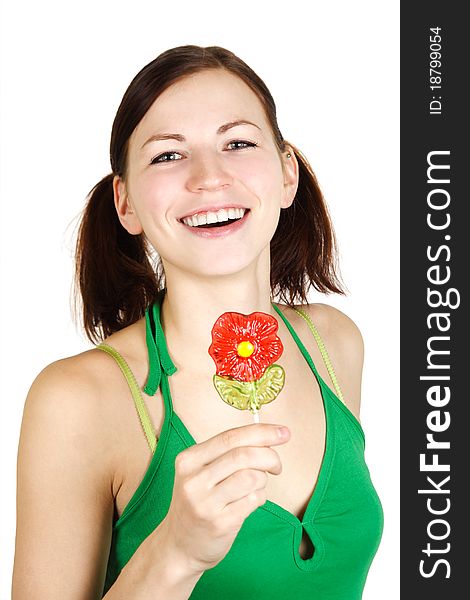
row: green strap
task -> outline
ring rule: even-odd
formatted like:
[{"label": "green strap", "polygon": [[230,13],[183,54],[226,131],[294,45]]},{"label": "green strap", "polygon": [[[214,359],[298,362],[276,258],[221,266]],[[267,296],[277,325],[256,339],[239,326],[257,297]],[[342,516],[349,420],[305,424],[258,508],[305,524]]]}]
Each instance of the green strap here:
[{"label": "green strap", "polygon": [[326,366],[332,382],[338,396],[344,404],[344,399],[332,365],[327,351],[321,338],[313,322],[307,313],[300,309],[294,309],[308,324],[313,334],[321,353],[324,362]]},{"label": "green strap", "polygon": [[157,443],[157,437],[138,385],[134,375],[127,363],[120,353],[112,347],[104,343],[100,343],[96,348],[104,351],[115,359],[124,375],[126,379],[130,389],[138,415],[139,417],[151,451],[154,453]]},{"label": "green strap", "polygon": [[[144,388],[144,392],[152,397],[160,386],[162,371],[169,376],[176,372],[176,367],[170,357],[161,323],[161,305],[165,292],[165,288],[159,292],[157,299],[152,306],[147,307],[145,312],[146,326],[146,341],[149,353],[149,373],[147,382]],[[155,329],[155,339],[152,330],[150,320],[151,313]]]}]

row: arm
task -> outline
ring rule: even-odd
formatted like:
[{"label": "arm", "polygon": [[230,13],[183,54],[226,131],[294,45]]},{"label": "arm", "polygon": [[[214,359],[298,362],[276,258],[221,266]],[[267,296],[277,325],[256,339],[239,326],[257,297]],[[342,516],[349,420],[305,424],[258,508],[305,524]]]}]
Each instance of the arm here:
[{"label": "arm", "polygon": [[[359,421],[360,410],[362,374],[364,359],[364,342],[360,331],[356,324],[344,313],[330,305],[319,303],[303,307],[314,322],[327,349],[329,355],[347,406]],[[332,386],[329,376],[325,380]]]},{"label": "arm", "polygon": [[[86,376],[93,370],[83,369],[84,354],[51,364],[38,375],[29,392],[25,403],[18,452],[17,491],[17,526],[12,588],[12,600],[92,600],[101,598],[110,546],[114,503],[113,488],[116,448],[107,432],[112,421],[95,378]],[[162,524],[141,545],[106,595],[105,599],[132,598],[136,600],[164,597],[187,599],[199,576],[192,575],[178,562]]]}]

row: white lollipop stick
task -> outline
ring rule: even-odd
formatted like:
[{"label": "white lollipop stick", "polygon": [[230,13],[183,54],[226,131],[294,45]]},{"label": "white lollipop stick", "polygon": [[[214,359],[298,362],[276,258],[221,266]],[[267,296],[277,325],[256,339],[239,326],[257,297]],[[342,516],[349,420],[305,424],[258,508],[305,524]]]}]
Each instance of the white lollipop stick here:
[{"label": "white lollipop stick", "polygon": [[[256,389],[255,382],[251,380],[250,386],[251,392],[252,406],[254,405],[256,406]],[[254,423],[258,423],[260,422],[259,417],[259,411],[256,407],[255,409],[252,413],[253,415],[253,421]]]}]

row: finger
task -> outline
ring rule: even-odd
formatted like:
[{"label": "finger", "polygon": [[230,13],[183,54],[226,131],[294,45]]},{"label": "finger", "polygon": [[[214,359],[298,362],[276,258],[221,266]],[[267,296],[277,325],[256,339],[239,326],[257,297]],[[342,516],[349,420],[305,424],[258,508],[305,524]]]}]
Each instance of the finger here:
[{"label": "finger", "polygon": [[238,523],[242,525],[244,521],[253,511],[266,502],[267,498],[266,488],[264,487],[253,491],[239,499],[226,505],[226,506],[222,511],[222,513],[229,523]]},{"label": "finger", "polygon": [[282,435],[279,429],[283,426],[266,423],[253,423],[247,425],[227,430],[205,441],[198,444],[194,447],[193,459],[202,465],[210,463],[220,456],[237,447],[242,446],[270,446],[285,443],[289,438],[290,433],[287,427],[287,435]]},{"label": "finger", "polygon": [[278,453],[273,449],[269,447],[243,446],[238,446],[217,458],[211,463],[204,468],[207,483],[209,487],[214,487],[218,484],[238,471],[247,470],[251,469],[275,474],[279,474],[282,470],[282,465]]},{"label": "finger", "polygon": [[254,491],[259,490],[265,487],[267,482],[267,476],[266,472],[252,469],[245,469],[236,472],[215,486],[213,496],[213,500],[218,510],[224,509],[226,505],[241,499]]}]

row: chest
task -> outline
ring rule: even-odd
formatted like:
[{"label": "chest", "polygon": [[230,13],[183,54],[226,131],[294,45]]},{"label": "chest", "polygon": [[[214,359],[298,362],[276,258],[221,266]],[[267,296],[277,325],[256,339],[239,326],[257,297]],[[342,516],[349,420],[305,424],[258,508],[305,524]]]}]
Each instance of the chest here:
[{"label": "chest", "polygon": [[[304,360],[291,365],[284,365],[286,375],[285,386],[275,400],[262,406],[260,412],[260,421],[288,426],[291,433],[289,441],[273,448],[279,455],[283,471],[278,475],[269,474],[265,490],[267,499],[283,508],[301,520],[313,494],[322,463],[325,448],[326,426],[324,407],[320,387],[312,371]],[[169,378],[170,401],[174,410],[193,439],[198,443],[213,437],[224,431],[253,423],[253,415],[248,411],[238,410],[223,402],[212,385],[209,377],[202,377],[179,370]],[[149,461],[149,449],[145,445],[140,431],[140,438],[125,449],[126,459],[123,463],[122,483],[116,496],[116,508],[119,516],[142,479]],[[164,404],[160,389],[154,397],[144,397],[149,413],[156,430],[160,432],[164,418]],[[309,539],[304,535],[299,550],[302,556],[309,555]]]},{"label": "chest", "polygon": [[[282,466],[282,472],[278,475],[268,474],[266,493],[268,499],[284,508],[301,519],[312,495],[324,455],[326,427],[324,409],[320,388],[314,375],[306,363],[301,362],[291,369],[286,368],[286,381],[283,389],[275,400],[260,407],[260,422],[284,425],[290,429],[291,435],[288,442],[274,447],[279,456]],[[213,437],[226,430],[247,425],[253,423],[253,415],[248,411],[235,409],[222,401],[213,387],[207,384],[208,378],[198,380],[193,377],[175,374],[170,379],[170,391],[174,410],[194,440],[200,442]]]}]

